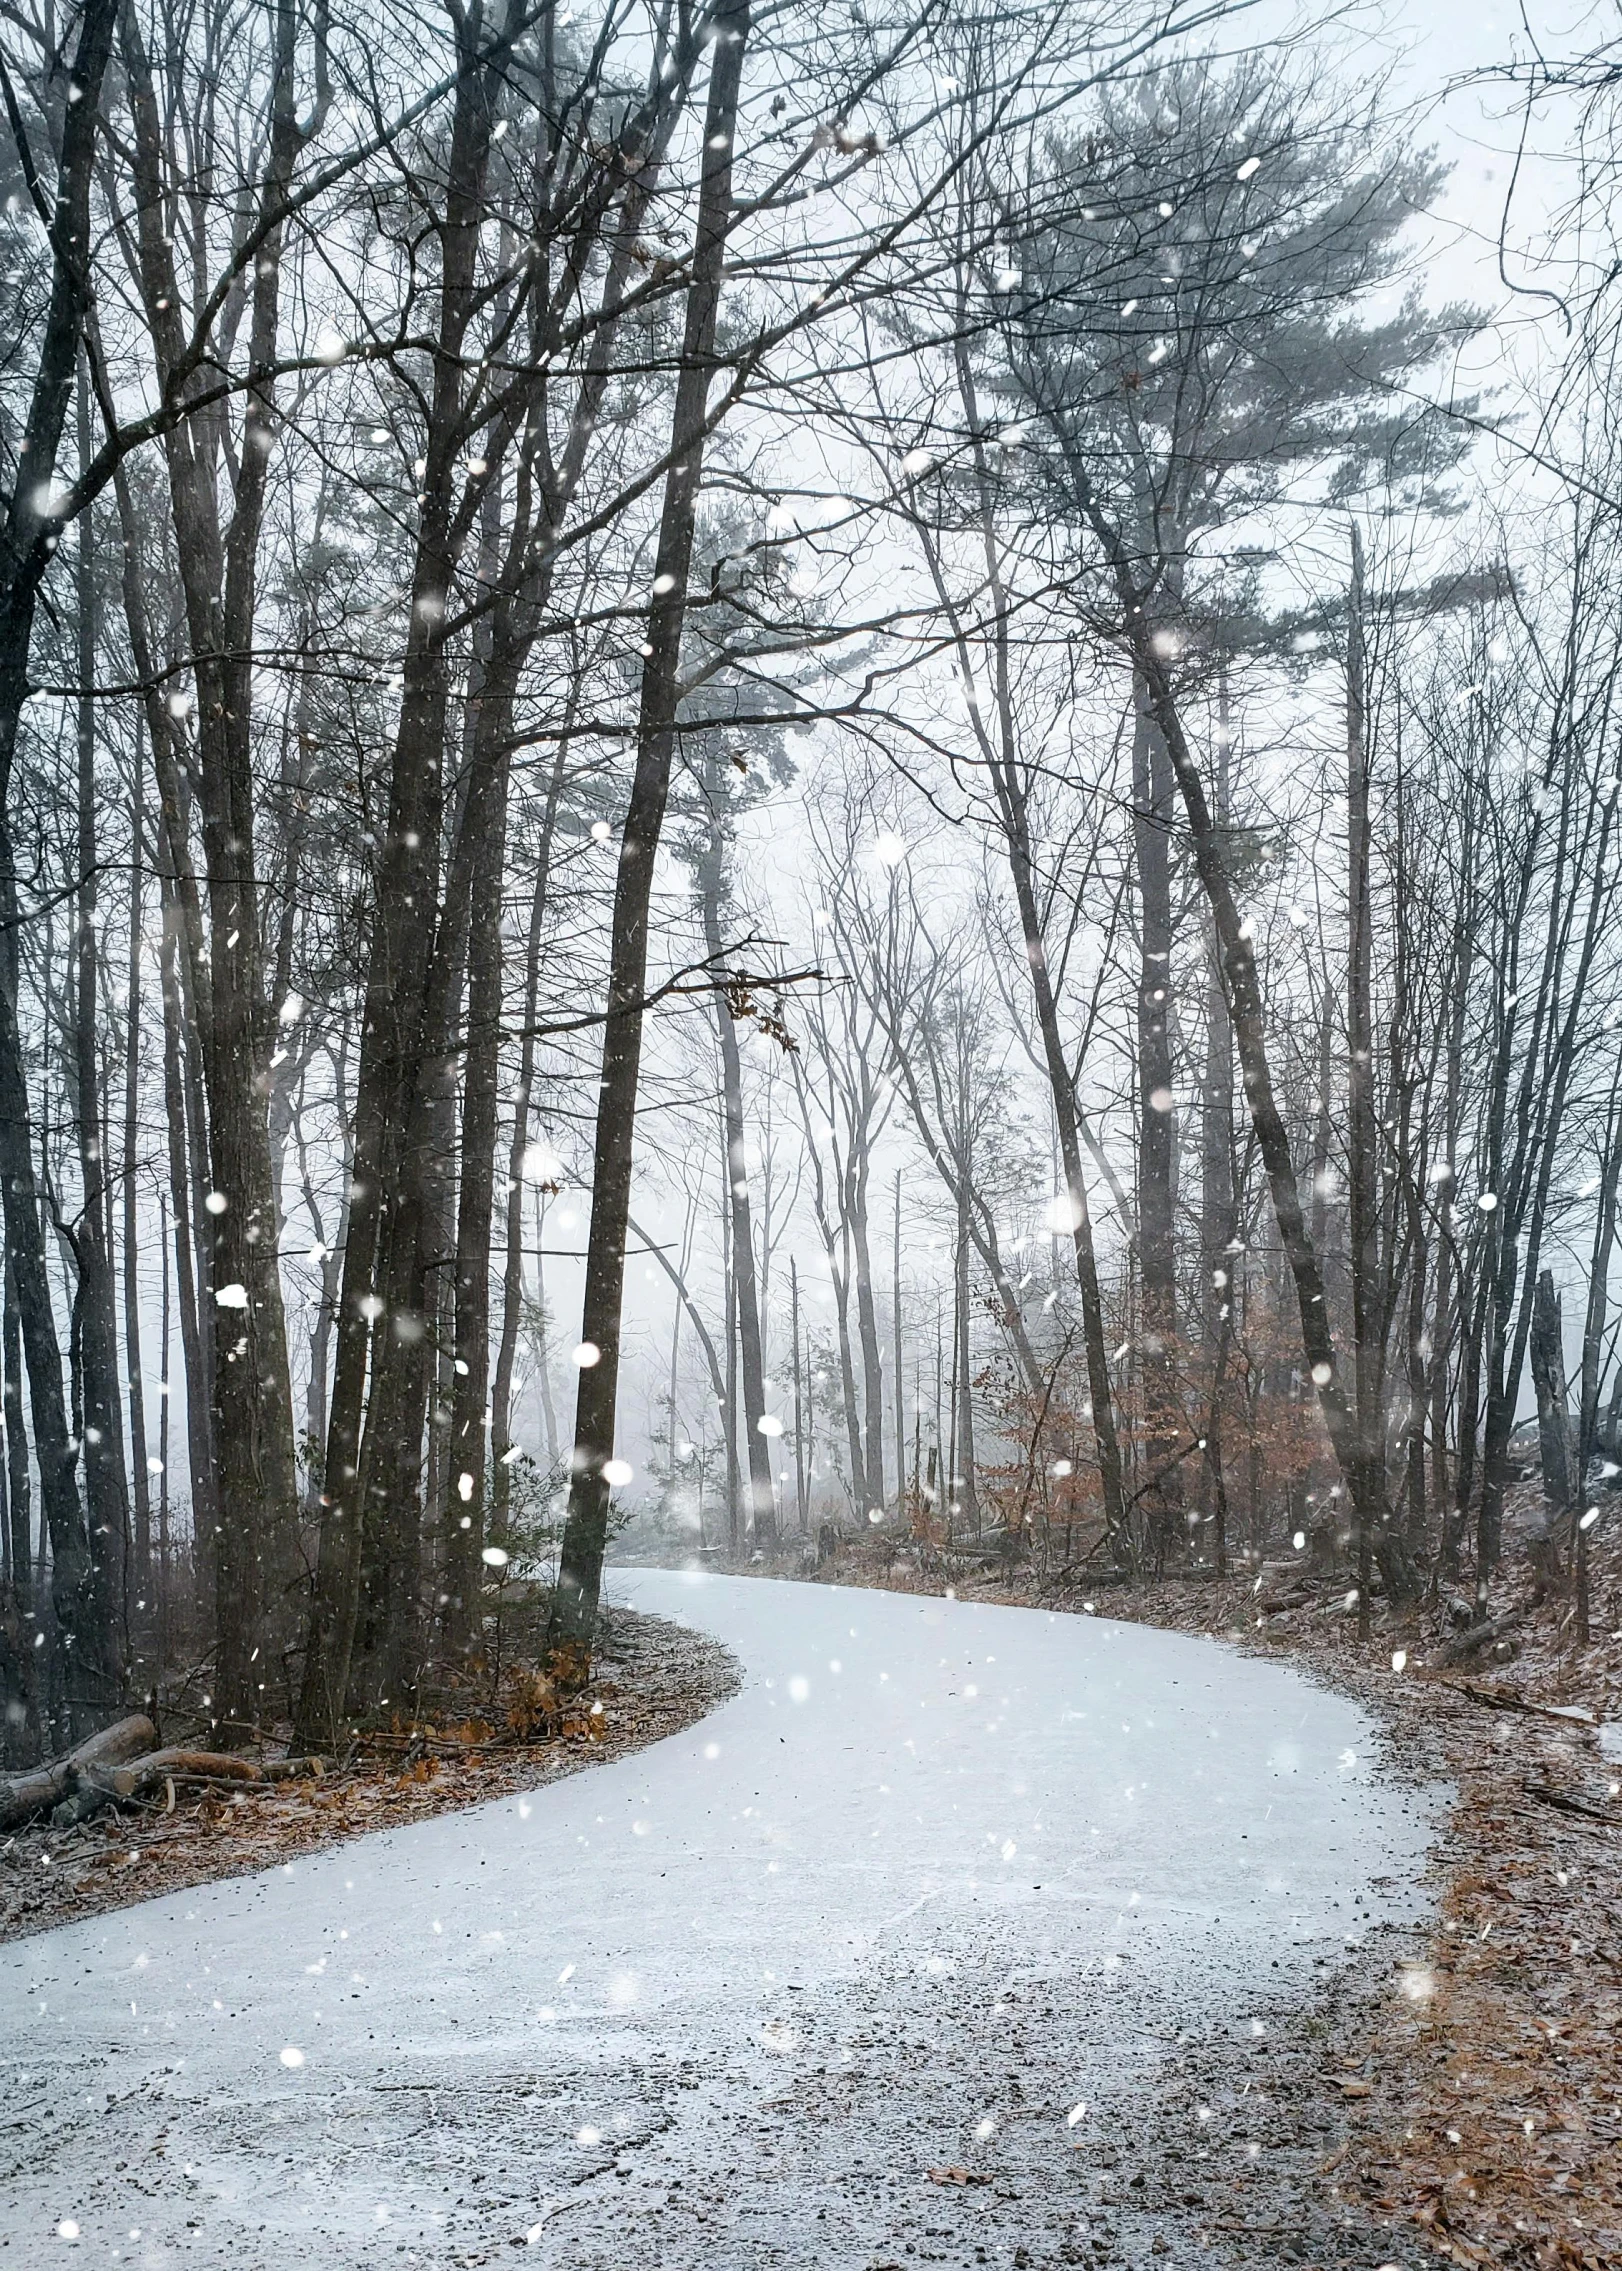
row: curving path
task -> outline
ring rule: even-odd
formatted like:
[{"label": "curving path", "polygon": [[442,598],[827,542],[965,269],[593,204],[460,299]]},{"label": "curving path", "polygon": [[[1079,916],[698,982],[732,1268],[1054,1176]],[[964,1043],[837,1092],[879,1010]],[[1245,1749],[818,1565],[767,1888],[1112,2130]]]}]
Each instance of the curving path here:
[{"label": "curving path", "polygon": [[[1372,1772],[1370,1725],[1350,1702],[1215,1645],[1108,1621],[817,1586],[627,1570],[614,1595],[713,1632],[743,1659],[744,1689],[710,1718],[647,1751],[515,1800],[365,1838],[265,1876],[196,1890],[0,1949],[0,2039],[7,2073],[0,2169],[0,2267],[74,2261],[158,2267],[461,2266],[523,2259],[573,2271],[947,2264],[1213,2264],[1230,2184],[1255,2178],[1268,2146],[1267,2048],[1371,1928],[1419,1911],[1430,1807]],[[1231,2080],[1202,2081],[1213,2045],[1232,2047]],[[1154,2185],[1132,2185],[1134,2153],[1153,2159]]]}]

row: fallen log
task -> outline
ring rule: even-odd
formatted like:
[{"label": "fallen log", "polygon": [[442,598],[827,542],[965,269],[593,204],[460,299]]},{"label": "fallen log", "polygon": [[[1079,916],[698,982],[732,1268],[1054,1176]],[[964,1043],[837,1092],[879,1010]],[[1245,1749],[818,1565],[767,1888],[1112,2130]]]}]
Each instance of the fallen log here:
[{"label": "fallen log", "polygon": [[16,1827],[56,1805],[73,1791],[82,1772],[116,1767],[151,1750],[157,1739],[157,1730],[146,1714],[133,1714],[96,1733],[58,1759],[21,1775],[0,1781],[0,1831]]},{"label": "fallen log", "polygon": [[79,1769],[76,1788],[57,1808],[52,1819],[62,1826],[87,1819],[107,1805],[137,1802],[177,1783],[200,1785],[261,1785],[323,1774],[325,1765],[319,1758],[301,1757],[260,1764],[236,1754],[216,1753],[171,1747],[151,1752],[119,1766],[95,1765]]},{"label": "fallen log", "polygon": [[1439,1660],[1444,1667],[1464,1660],[1482,1648],[1497,1641],[1525,1621],[1528,1611],[1524,1605],[1510,1609],[1494,1619],[1472,1627],[1445,1644]]},{"label": "fallen log", "polygon": [[1263,1563],[1252,1589],[1258,1608],[1274,1613],[1306,1604],[1313,1596],[1312,1572],[1303,1560],[1272,1560]]},{"label": "fallen log", "polygon": [[143,1796],[169,1779],[257,1783],[264,1778],[259,1764],[235,1754],[214,1753],[174,1747],[156,1750],[117,1767],[93,1767],[79,1776],[82,1794],[99,1793],[103,1799],[124,1801]]}]

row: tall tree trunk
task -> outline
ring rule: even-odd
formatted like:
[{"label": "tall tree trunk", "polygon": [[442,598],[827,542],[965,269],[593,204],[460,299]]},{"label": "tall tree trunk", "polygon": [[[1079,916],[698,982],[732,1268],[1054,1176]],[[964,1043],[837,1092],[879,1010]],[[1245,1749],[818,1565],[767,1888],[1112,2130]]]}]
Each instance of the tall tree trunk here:
[{"label": "tall tree trunk", "polygon": [[965,1198],[960,1193],[955,1248],[954,1289],[955,1341],[953,1367],[955,1406],[953,1417],[954,1450],[951,1470],[946,1477],[950,1501],[967,1516],[973,1536],[980,1537],[982,1523],[975,1440],[971,1340],[972,1291],[969,1262],[970,1241]]},{"label": "tall tree trunk", "polygon": [[1162,735],[1135,683],[1133,749],[1133,837],[1138,887],[1141,954],[1136,1009],[1138,1075],[1137,1246],[1141,1299],[1140,1347],[1144,1393],[1145,1513],[1159,1565],[1182,1508],[1181,1458],[1186,1430],[1178,1390],[1178,1312],[1175,1261],[1175,1167],[1177,1139],[1171,1037],[1173,923],[1170,842],[1175,790]]},{"label": "tall tree trunk", "polygon": [[1065,1182],[1071,1245],[1081,1300],[1092,1427],[1100,1475],[1106,1536],[1118,1568],[1133,1569],[1136,1559],[1127,1513],[1121,1454],[1110,1378],[1106,1329],[1088,1196],[1082,1167],[1080,1131],[1074,1084],[1066,1057],[1038,908],[1025,801],[1018,783],[1005,770],[1000,791],[1009,855],[1026,952],[1030,965],[1038,1025]]},{"label": "tall tree trunk", "polygon": [[0,1310],[0,1398],[3,1402],[6,1459],[5,1470],[6,1574],[8,1597],[0,1612],[11,1635],[11,1665],[0,1692],[7,1716],[0,1752],[9,1763],[26,1764],[37,1758],[42,1747],[39,1700],[41,1664],[38,1643],[45,1631],[37,1613],[32,1550],[29,1452],[23,1419],[22,1346],[13,1274],[8,1254],[3,1265],[3,1306]]},{"label": "tall tree trunk", "polygon": [[797,1521],[802,1537],[809,1534],[808,1482],[804,1420],[805,1404],[802,1381],[802,1363],[797,1265],[796,1259],[790,1256],[792,1358],[793,1362],[793,1411]]},{"label": "tall tree trunk", "polygon": [[862,1361],[863,1465],[866,1515],[884,1509],[885,1487],[883,1384],[869,1231],[868,1196],[870,1165],[868,1146],[865,1140],[859,1147],[853,1143],[847,1183],[858,1335]]},{"label": "tall tree trunk", "polygon": [[[1203,778],[1187,741],[1166,655],[1156,643],[1156,625],[1145,611],[1122,538],[1098,506],[1086,465],[1072,449],[1067,467],[1080,511],[1102,547],[1114,580],[1127,648],[1145,687],[1146,705],[1164,741],[1193,840],[1197,873],[1207,898],[1221,947],[1236,1046],[1251,1123],[1270,1189],[1283,1252],[1295,1290],[1306,1366],[1341,1470],[1353,1492],[1368,1488],[1351,1413],[1337,1378],[1336,1358],[1319,1258],[1306,1222],[1288,1136],[1274,1087],[1261,992],[1250,932],[1236,905],[1225,844],[1212,818]],[[1412,1597],[1418,1586],[1412,1566],[1388,1536],[1387,1588],[1393,1599]],[[1354,1510],[1377,1531],[1381,1507],[1364,1503]]]},{"label": "tall tree trunk", "polygon": [[1537,1278],[1530,1338],[1530,1362],[1537,1403],[1541,1471],[1544,1493],[1551,1519],[1557,1523],[1569,1510],[1575,1497],[1568,1416],[1560,1299],[1551,1270],[1542,1270]]},{"label": "tall tree trunk", "polygon": [[1363,550],[1360,531],[1353,523],[1346,668],[1346,738],[1348,822],[1348,940],[1347,983],[1348,1065],[1348,1192],[1355,1399],[1350,1431],[1359,1472],[1347,1478],[1357,1519],[1360,1635],[1366,1639],[1370,1630],[1372,1558],[1376,1543],[1372,1522],[1377,1507],[1383,1527],[1385,1504],[1383,1424],[1383,1320],[1380,1314],[1379,1236],[1372,1003],[1372,913]]},{"label": "tall tree trunk", "polygon": [[569,743],[567,732],[561,737],[548,781],[534,863],[534,877],[528,923],[523,1025],[512,1137],[509,1149],[502,1284],[502,1317],[491,1394],[492,1516],[499,1523],[505,1519],[509,1499],[513,1449],[511,1435],[511,1393],[522,1308],[523,1278],[523,1217],[525,1170],[535,1078],[540,971],[553,841]]},{"label": "tall tree trunk", "polygon": [[188,1472],[194,1541],[211,1570],[220,1526],[213,1441],[212,1334],[200,1312],[209,1287],[206,1252],[202,1252],[194,1221],[192,1164],[205,1139],[189,1109],[193,1101],[181,1062],[185,1009],[178,970],[180,910],[172,888],[166,891],[160,947],[160,982],[164,1020],[164,1082],[170,1209],[172,1213],[176,1292],[186,1392]]},{"label": "tall tree trunk", "polygon": [[896,1454],[897,1512],[905,1514],[905,1458],[906,1440],[903,1395],[903,1331],[901,1277],[901,1246],[902,1232],[901,1177],[899,1171],[895,1178],[892,1250],[892,1314],[893,1412]]},{"label": "tall tree trunk", "polygon": [[[1081,1161],[1081,1136],[1074,1077],[1064,1047],[1037,890],[1026,776],[1021,769],[1008,646],[1009,616],[996,540],[991,482],[966,334],[960,334],[956,352],[959,389],[973,442],[980,506],[981,542],[998,625],[995,650],[996,738],[978,723],[979,704],[970,709],[993,782],[1032,986],[1069,1214],[1069,1235],[1082,1307],[1091,1419],[1100,1475],[1106,1538],[1118,1567],[1135,1567],[1135,1551],[1127,1512],[1121,1451],[1109,1372],[1108,1347],[1089,1201]],[[1024,1360],[1028,1384],[1040,1394],[1044,1373],[1032,1355]]]},{"label": "tall tree trunk", "polygon": [[[1136,661],[1144,677],[1151,706],[1163,734],[1194,841],[1197,868],[1221,944],[1236,1046],[1252,1125],[1269,1185],[1285,1258],[1296,1293],[1304,1357],[1342,1474],[1353,1493],[1368,1488],[1367,1472],[1359,1457],[1353,1418],[1337,1380],[1336,1359],[1318,1257],[1304,1217],[1288,1136],[1275,1094],[1260,987],[1249,930],[1235,904],[1224,846],[1213,822],[1200,773],[1188,746],[1167,668],[1146,627],[1132,636]],[[1392,1599],[1411,1598],[1417,1587],[1407,1558],[1393,1552],[1386,1583]],[[1353,1500],[1356,1517],[1378,1533],[1382,1506]],[[1129,575],[1124,581],[1123,598],[1132,592]]]},{"label": "tall tree trunk", "polygon": [[722,1069],[723,1133],[732,1276],[735,1294],[749,1487],[750,1524],[757,1543],[767,1549],[775,1542],[776,1526],[768,1444],[759,1427],[765,1412],[763,1349],[747,1164],[740,1052],[730,998],[720,984],[723,951],[722,914],[728,895],[727,860],[730,817],[721,754],[712,744],[705,767],[706,840],[699,864],[701,918],[706,952],[716,984],[713,998]]},{"label": "tall tree trunk", "polygon": [[0,516],[0,1194],[27,1370],[43,1516],[52,1547],[52,1607],[69,1658],[64,1689],[72,1731],[81,1733],[115,1711],[121,1698],[122,1664],[117,1627],[109,1620],[74,1466],[34,1163],[26,1061],[19,1011],[18,929],[21,919],[12,831],[12,777],[21,712],[29,694],[29,665],[38,586],[58,541],[55,472],[89,305],[90,200],[103,80],[113,37],[118,0],[84,0],[62,119],[55,206],[50,220],[51,286],[20,447]]},{"label": "tall tree trunk", "polygon": [[[129,1543],[129,1503],[118,1373],[116,1291],[107,1238],[108,1177],[103,1122],[103,1086],[100,1041],[101,952],[98,925],[98,871],[95,703],[97,600],[93,573],[94,515],[88,507],[79,519],[76,582],[79,691],[76,707],[78,888],[76,893],[73,1084],[82,1205],[71,1236],[78,1273],[76,1321],[80,1357],[82,1453],[86,1506],[99,1616],[118,1632],[121,1654],[127,1643],[126,1565]],[[81,468],[90,455],[88,384],[81,359],[78,388],[78,437]]]},{"label": "tall tree trunk", "polygon": [[613,913],[608,1006],[597,1117],[582,1338],[600,1351],[599,1361],[580,1370],[569,1505],[548,1639],[548,1659],[565,1684],[582,1684],[588,1675],[607,1532],[609,1485],[602,1469],[612,1454],[616,1418],[623,1277],[647,969],[649,905],[674,751],[680,660],[725,250],[731,217],[732,146],[749,16],[748,0],[728,0],[716,9],[704,132],[703,172],[672,429],[672,462],[665,489],[642,681],[636,768],[620,848]]},{"label": "tall tree trunk", "polygon": [[356,1084],[354,1173],[324,1471],[323,1517],[297,1721],[301,1742],[328,1743],[346,1715],[365,1557],[386,1591],[369,1602],[369,1640],[395,1653],[416,1608],[415,1563],[420,1547],[420,1477],[427,1363],[423,1237],[438,1116],[415,1112],[427,1048],[443,807],[442,769],[448,709],[444,636],[454,570],[456,454],[464,442],[462,344],[474,311],[476,259],[489,151],[510,29],[485,46],[481,18],[458,19],[460,75],[449,142],[445,215],[439,230],[442,275],[400,714],[394,745],[385,835],[376,860],[373,924]]},{"label": "tall tree trunk", "polygon": [[[212,1415],[217,1477],[215,1714],[239,1730],[258,1723],[263,1643],[282,1634],[296,1551],[296,1464],[267,1109],[269,1055],[260,892],[256,870],[252,712],[257,567],[276,412],[272,374],[277,347],[283,211],[301,138],[294,107],[296,11],[292,0],[276,0],[270,126],[255,202],[261,235],[251,286],[248,354],[251,377],[229,524],[221,524],[219,417],[208,410],[166,429],[165,448],[197,701],[197,752],[208,890],[209,998],[202,1033],[208,1108],[213,1335]],[[188,365],[173,242],[165,233],[164,127],[135,11],[123,8],[120,38],[132,116],[140,282],[160,375],[166,385]]]},{"label": "tall tree trunk", "polygon": [[124,1329],[134,1513],[134,1577],[140,1598],[150,1610],[152,1596],[151,1477],[148,1464],[138,1267],[139,1241],[138,1204],[141,969],[143,894],[143,842],[138,772],[132,804],[130,896],[124,1065],[122,1197]]},{"label": "tall tree trunk", "polygon": [[1580,1401],[1574,1496],[1587,1490],[1587,1475],[1598,1445],[1600,1397],[1608,1310],[1609,1275],[1616,1241],[1618,1195],[1622,1177],[1622,1057],[1621,1052],[1613,1075],[1600,1158],[1600,1181],[1589,1267],[1580,1368]]},{"label": "tall tree trunk", "polygon": [[[1201,1283],[1199,1318],[1207,1374],[1212,1383],[1206,1450],[1199,1474],[1203,1511],[1218,1519],[1217,1558],[1220,1574],[1226,1554],[1220,1403],[1226,1356],[1231,1334],[1233,1258],[1228,1246],[1235,1237],[1233,1036],[1214,924],[1207,909],[1202,929],[1205,963],[1205,1051],[1200,1098],[1201,1182],[1199,1228]],[[1219,680],[1217,756],[1213,819],[1218,831],[1227,832],[1231,821],[1231,741],[1226,671]]]},{"label": "tall tree trunk", "polygon": [[481,1565],[486,1475],[486,1417],[490,1385],[489,1301],[502,981],[501,919],[513,698],[517,668],[528,643],[517,643],[515,652],[494,657],[479,696],[463,828],[468,834],[474,882],[469,930],[467,1016],[454,1291],[453,1345],[456,1371],[452,1396],[446,1503],[448,1634],[454,1647],[465,1648],[471,1638]]}]

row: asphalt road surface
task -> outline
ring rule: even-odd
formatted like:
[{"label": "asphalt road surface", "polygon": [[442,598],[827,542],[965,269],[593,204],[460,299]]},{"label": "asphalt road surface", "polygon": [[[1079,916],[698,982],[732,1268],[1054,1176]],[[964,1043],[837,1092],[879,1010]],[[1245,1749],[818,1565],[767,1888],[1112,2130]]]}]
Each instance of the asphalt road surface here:
[{"label": "asphalt road surface", "polygon": [[534,1793],[358,1840],[268,1874],[195,1890],[0,1948],[5,2133],[0,2155],[0,2266],[452,2267],[522,2261],[569,2271],[754,2271],[754,2266],[1199,2265],[1305,2260],[1307,2241],[1267,2180],[1285,2115],[1268,2050],[1399,1922],[1421,1918],[1434,1799],[1384,1778],[1365,1716],[1293,1673],[1214,1644],[1098,1619],[810,1585],[627,1570],[614,1597],[716,1634],[744,1664],[742,1691],[707,1719],[644,1752]]}]

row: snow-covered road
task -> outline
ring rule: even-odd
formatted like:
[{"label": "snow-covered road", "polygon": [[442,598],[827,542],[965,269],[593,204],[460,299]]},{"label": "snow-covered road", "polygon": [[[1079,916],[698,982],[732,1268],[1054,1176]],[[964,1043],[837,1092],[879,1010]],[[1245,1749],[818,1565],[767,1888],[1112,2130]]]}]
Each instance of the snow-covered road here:
[{"label": "snow-covered road", "polygon": [[[0,1949],[6,2128],[0,2171],[0,2267],[74,2261],[152,2266],[452,2266],[524,2258],[559,2268],[1125,2262],[1211,2262],[1199,2227],[1219,2162],[1265,2152],[1265,2116],[1178,2103],[1179,2038],[1256,2045],[1377,1920],[1418,1912],[1431,1806],[1374,1774],[1370,1726],[1350,1703],[1220,1646],[1102,1620],[805,1585],[634,1571],[615,1577],[614,1597],[716,1633],[744,1662],[744,1689],[710,1718],[643,1753],[513,1800],[362,1839],[266,1876],[201,1889]],[[1170,2118],[1187,2192],[1112,2196],[1108,2172]],[[930,2167],[990,2181],[942,2185]]]}]

